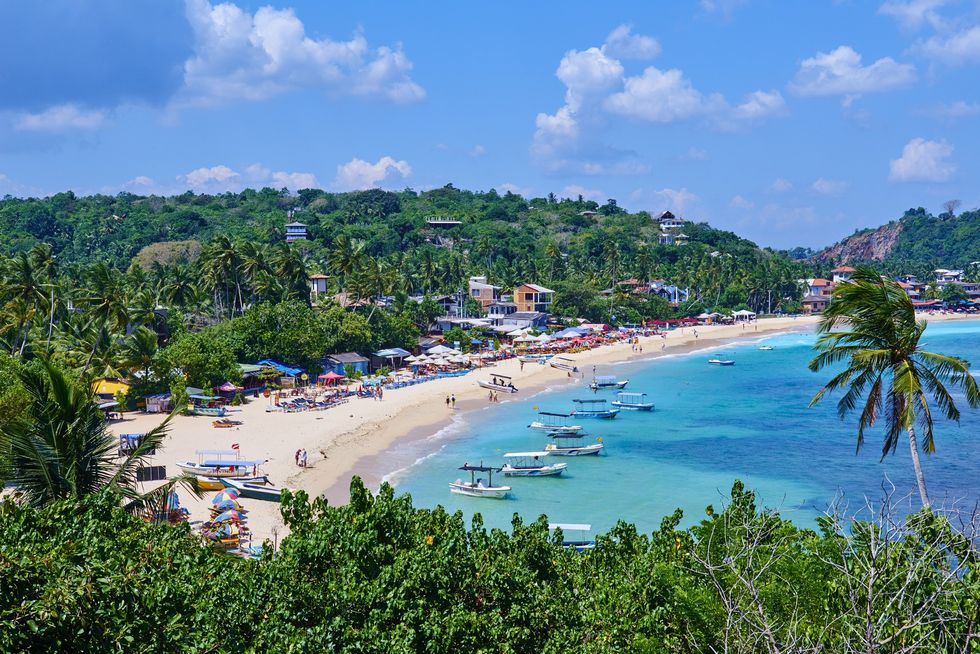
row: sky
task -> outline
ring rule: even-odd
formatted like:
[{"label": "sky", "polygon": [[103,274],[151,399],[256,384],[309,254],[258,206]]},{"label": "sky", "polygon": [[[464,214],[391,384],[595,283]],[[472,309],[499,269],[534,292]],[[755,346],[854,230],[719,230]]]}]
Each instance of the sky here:
[{"label": "sky", "polygon": [[465,189],[594,199],[656,214],[664,210],[737,232],[767,247],[825,246],[857,230],[899,218],[906,209],[920,206],[939,214],[945,201],[958,198],[966,210],[980,205],[980,0],[693,0],[689,2],[376,2],[159,0],[8,0],[0,6],[0,61],[0,195],[43,196],[70,189],[79,194],[221,192],[245,187],[422,190],[451,184]]}]

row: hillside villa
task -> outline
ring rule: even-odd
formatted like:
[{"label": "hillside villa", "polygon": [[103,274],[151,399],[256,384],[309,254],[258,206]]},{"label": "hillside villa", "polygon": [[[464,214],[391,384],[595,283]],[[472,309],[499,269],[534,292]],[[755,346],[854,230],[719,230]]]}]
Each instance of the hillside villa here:
[{"label": "hillside villa", "polygon": [[513,295],[513,300],[517,306],[517,311],[525,313],[534,312],[547,313],[554,299],[554,291],[538,285],[526,283],[515,288]]}]

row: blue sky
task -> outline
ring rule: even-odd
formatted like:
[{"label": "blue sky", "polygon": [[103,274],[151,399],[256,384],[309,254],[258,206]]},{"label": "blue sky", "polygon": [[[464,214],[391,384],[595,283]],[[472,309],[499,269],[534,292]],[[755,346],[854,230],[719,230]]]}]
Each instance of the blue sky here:
[{"label": "blue sky", "polygon": [[72,188],[77,193],[220,191],[263,186],[341,190],[372,187],[425,189],[450,183],[470,189],[615,199],[625,207],[656,212],[668,209],[777,247],[826,245],[857,229],[897,218],[908,207],[923,206],[938,214],[945,200],[960,199],[966,210],[980,205],[980,96],[980,2],[973,0],[816,1],[706,0],[688,2],[412,3],[247,2],[115,0],[97,2],[12,0],[0,7],[5,34],[0,53],[0,193],[40,196]]}]

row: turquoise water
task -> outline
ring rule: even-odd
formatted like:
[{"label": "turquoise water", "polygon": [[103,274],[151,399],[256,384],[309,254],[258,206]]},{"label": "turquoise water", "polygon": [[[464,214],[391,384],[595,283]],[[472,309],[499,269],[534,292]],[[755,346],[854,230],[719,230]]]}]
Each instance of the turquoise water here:
[{"label": "turquoise water", "polygon": [[[785,334],[688,354],[625,364],[600,366],[598,372],[630,380],[628,390],[646,392],[656,405],[654,412],[623,412],[614,420],[577,420],[592,437],[602,437],[605,447],[603,456],[553,459],[569,463],[564,476],[555,478],[499,478],[514,489],[512,499],[496,500],[450,495],[447,484],[466,474],[456,469],[465,462],[500,465],[505,452],[543,449],[548,437],[525,427],[539,410],[565,412],[573,408],[572,399],[595,397],[584,382],[468,413],[424,443],[426,451],[415,464],[390,476],[399,492],[410,492],[416,505],[461,510],[468,517],[479,511],[488,526],[507,528],[515,511],[529,521],[545,513],[553,522],[586,522],[603,532],[623,518],[648,533],[679,506],[685,511],[685,525],[702,519],[706,505],[720,506],[737,478],[758,493],[761,503],[802,524],[809,524],[841,492],[852,505],[881,497],[883,484],[894,484],[902,495],[915,490],[907,443],[880,463],[881,431],[868,433],[864,448],[855,456],[856,417],[838,419],[835,396],[813,408],[806,407],[812,395],[831,377],[831,372],[811,373],[806,366],[813,354],[813,334]],[[980,502],[980,410],[970,410],[961,396],[956,396],[964,416],[960,425],[944,422],[936,425],[937,452],[923,462],[932,502],[952,501]],[[962,356],[980,368],[980,322],[930,325],[923,340],[929,350]],[[719,354],[736,359],[735,367],[708,366],[707,359]],[[614,391],[600,391],[599,396],[614,399]],[[772,345],[773,351],[758,351],[760,344]]]}]

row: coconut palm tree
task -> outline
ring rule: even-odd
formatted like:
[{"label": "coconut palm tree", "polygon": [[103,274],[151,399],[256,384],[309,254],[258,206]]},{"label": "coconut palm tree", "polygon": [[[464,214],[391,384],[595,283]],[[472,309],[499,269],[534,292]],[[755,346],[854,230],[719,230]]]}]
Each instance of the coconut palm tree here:
[{"label": "coconut palm tree", "polygon": [[[0,428],[0,448],[9,453],[13,475],[11,480],[21,500],[33,506],[42,506],[57,500],[75,500],[111,487],[127,498],[129,508],[137,508],[166,496],[173,487],[173,482],[144,495],[137,490],[137,471],[146,464],[148,453],[162,446],[170,418],[146,433],[135,448],[125,456],[117,457],[118,440],[107,428],[105,419],[87,385],[74,382],[62,370],[45,360],[41,369],[24,368],[18,374],[30,401],[28,418],[3,424]],[[175,480],[197,492],[193,479],[182,476]]]},{"label": "coconut palm tree", "polygon": [[149,381],[152,366],[158,350],[158,338],[155,332],[143,326],[139,326],[124,340],[121,354],[124,364],[131,369],[139,369],[142,373],[144,382]]},{"label": "coconut palm tree", "polygon": [[857,450],[863,445],[865,429],[884,417],[886,433],[882,449],[882,457],[895,452],[903,431],[907,436],[916,480],[923,507],[930,506],[919,454],[919,438],[926,454],[934,452],[933,413],[935,408],[947,419],[959,421],[960,413],[947,386],[961,389],[970,407],[980,407],[980,390],[975,379],[970,373],[968,362],[960,358],[924,351],[919,342],[927,326],[925,321],[917,322],[911,300],[897,283],[884,279],[870,267],[860,267],[852,275],[851,282],[838,284],[818,326],[819,337],[815,347],[819,353],[809,364],[811,370],[818,371],[826,366],[845,362],[846,368],[834,376],[812,399],[811,406],[820,401],[829,391],[846,390],[837,405],[841,418],[861,404],[857,435]]}]

